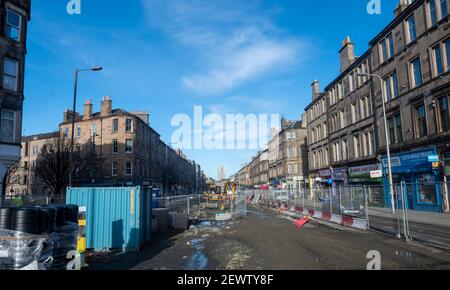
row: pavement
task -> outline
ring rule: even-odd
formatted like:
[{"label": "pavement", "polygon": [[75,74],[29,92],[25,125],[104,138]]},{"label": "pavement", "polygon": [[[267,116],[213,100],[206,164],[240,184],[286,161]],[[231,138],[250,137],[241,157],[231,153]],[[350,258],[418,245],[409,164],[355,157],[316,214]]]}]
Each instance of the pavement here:
[{"label": "pavement", "polygon": [[[450,214],[444,213],[423,212],[419,211],[407,210],[407,216],[410,236],[415,240],[432,245],[448,249],[450,249]],[[403,227],[403,221],[402,212],[399,212],[400,219],[393,217],[390,209],[380,208],[369,208],[369,224],[371,228],[388,233],[397,234],[399,226],[402,233],[404,232]]]},{"label": "pavement", "polygon": [[237,220],[217,223],[205,222],[197,225],[186,231],[180,232],[171,231],[166,233],[159,233],[153,237],[152,243],[139,252],[109,254],[109,260],[90,262],[90,270],[126,269],[139,270],[336,270],[340,269],[353,270],[365,270],[369,261],[366,257],[369,251],[376,250],[381,253],[381,268],[390,270],[397,269],[450,269],[450,252],[414,243],[409,244],[393,238],[370,231],[363,231],[335,225],[329,226],[322,222],[311,221],[300,229],[295,226],[291,218],[277,213],[273,211],[250,207],[246,218]]}]

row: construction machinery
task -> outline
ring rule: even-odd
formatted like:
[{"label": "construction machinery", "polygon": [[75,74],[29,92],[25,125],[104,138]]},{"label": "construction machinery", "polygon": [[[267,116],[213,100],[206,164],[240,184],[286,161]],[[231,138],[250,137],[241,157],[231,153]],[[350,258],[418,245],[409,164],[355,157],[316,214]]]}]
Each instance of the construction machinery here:
[{"label": "construction machinery", "polygon": [[205,207],[212,209],[224,210],[230,205],[229,201],[234,199],[238,184],[236,182],[232,183],[228,181],[226,181],[223,187],[214,185],[210,185],[210,188],[209,192],[205,193],[206,203]]}]

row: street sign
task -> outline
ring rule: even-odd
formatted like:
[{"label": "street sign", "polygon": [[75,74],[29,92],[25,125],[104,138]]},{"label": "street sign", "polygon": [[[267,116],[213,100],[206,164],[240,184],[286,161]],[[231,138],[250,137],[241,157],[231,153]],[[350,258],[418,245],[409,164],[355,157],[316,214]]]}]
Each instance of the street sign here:
[{"label": "street sign", "polygon": [[374,170],[376,171],[371,171],[370,174],[371,179],[381,178],[382,176],[382,171],[380,170]]},{"label": "street sign", "polygon": [[428,157],[428,161],[431,162],[436,163],[434,162],[439,162],[439,157],[436,153],[435,155],[429,155]]}]

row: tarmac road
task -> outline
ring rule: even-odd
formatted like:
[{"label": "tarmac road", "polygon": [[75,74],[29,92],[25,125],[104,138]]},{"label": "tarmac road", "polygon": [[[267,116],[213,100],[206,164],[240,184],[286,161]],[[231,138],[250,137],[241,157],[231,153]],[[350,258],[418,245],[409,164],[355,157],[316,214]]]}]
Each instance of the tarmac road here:
[{"label": "tarmac road", "polygon": [[91,264],[91,269],[182,270],[208,269],[215,270],[322,270],[347,269],[365,270],[369,260],[365,257],[369,251],[376,250],[381,253],[381,269],[450,269],[450,253],[417,244],[410,244],[376,233],[320,223],[311,221],[301,229],[296,228],[291,220],[272,211],[250,208],[246,218],[232,222],[225,222],[215,225],[206,223],[182,233],[171,233],[156,236],[151,245],[139,253],[130,253],[113,256],[113,261],[107,264]]}]

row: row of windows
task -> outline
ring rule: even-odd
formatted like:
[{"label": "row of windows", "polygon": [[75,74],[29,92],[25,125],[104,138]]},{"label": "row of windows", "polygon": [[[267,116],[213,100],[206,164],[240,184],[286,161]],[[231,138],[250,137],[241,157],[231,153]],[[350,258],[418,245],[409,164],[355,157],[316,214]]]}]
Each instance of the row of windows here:
[{"label": "row of windows", "polygon": [[311,169],[313,169],[324,168],[324,167],[329,165],[329,155],[328,148],[322,148],[315,151],[313,151],[311,155],[312,155],[310,159],[312,162],[310,165]]},{"label": "row of windows", "polygon": [[[353,124],[359,121],[369,117],[372,115],[372,105],[371,101],[370,96],[364,96],[351,104],[351,123]],[[344,128],[347,127],[346,109],[343,109],[338,112],[334,114],[330,117],[330,132],[335,132]],[[322,124],[324,125],[319,125],[311,130],[310,135],[310,143],[312,144],[323,139],[327,137],[327,132],[328,128],[326,123]]]},{"label": "row of windows", "polygon": [[346,127],[345,109],[340,111],[332,115],[331,118],[330,123],[331,121],[331,129],[330,127],[331,132],[334,132]]},{"label": "row of windows", "polygon": [[[329,91],[328,95],[330,106],[332,106],[341,100],[346,97],[346,92],[351,93],[358,89],[370,79],[366,76],[359,75],[361,74],[369,74],[369,61],[365,60],[351,72],[349,74],[347,79],[348,80],[344,79],[338,83]],[[348,90],[346,88],[348,82]]]},{"label": "row of windows", "polygon": [[[359,134],[353,136],[353,154],[352,158],[357,158],[371,156],[374,154],[374,136],[373,131],[369,131]],[[332,162],[338,162],[348,160],[350,156],[348,152],[348,145],[347,138],[331,144],[331,154]],[[329,165],[329,153],[328,148],[322,148],[312,152],[312,163],[311,165],[313,169],[323,168]]]},{"label": "row of windows", "polygon": [[[436,77],[450,70],[450,39],[441,42],[430,48],[432,77]],[[421,60],[419,56],[414,58],[407,64],[410,87],[412,89],[418,86],[422,85],[423,81]],[[399,96],[399,85],[397,72],[393,71],[384,78],[383,87],[385,99],[387,102]]]},{"label": "row of windows", "polygon": [[[3,88],[12,91],[18,91],[19,61],[8,57],[5,57],[3,61]],[[23,18],[21,14],[14,10],[7,8],[6,15],[6,19],[5,34],[8,38],[19,42],[21,41],[22,21]]]},{"label": "row of windows", "polygon": [[[133,131],[133,119],[126,119],[125,130],[126,133],[132,133]],[[112,132],[116,134],[119,130],[119,128],[118,119],[113,119],[112,122]],[[92,122],[91,127],[91,136],[95,136],[97,132],[97,124]],[[75,135],[76,138],[81,138],[82,128],[79,124],[76,128]],[[64,139],[67,140],[69,139],[69,129],[68,127],[64,129]]]},{"label": "row of windows", "polygon": [[[125,175],[129,176],[133,175],[133,163],[129,161],[125,163]],[[114,178],[114,176],[118,176],[118,162],[112,162],[111,165],[111,174]]]},{"label": "row of windows", "polygon": [[296,140],[296,132],[294,131],[290,131],[286,132],[286,140],[288,141],[292,141]]},{"label": "row of windows", "polygon": [[319,101],[309,109],[308,118],[309,116],[309,122],[310,122],[326,113],[327,111],[326,106],[326,102],[325,98],[323,98]]},{"label": "row of windows", "polygon": [[[430,28],[436,24],[440,20],[448,15],[448,5],[446,0],[429,0],[426,4],[425,9],[427,21],[426,22],[428,28]],[[393,36],[390,32],[385,38],[380,41],[379,46],[379,59],[380,63],[384,63],[395,55],[395,46]],[[414,12],[412,15],[407,18],[404,24],[405,31],[406,37],[406,44],[409,44],[417,39],[417,31],[416,16]]]},{"label": "row of windows", "polygon": [[309,141],[310,139],[310,144],[320,141],[326,138],[327,136],[327,124],[326,122],[322,124],[317,126],[317,127],[312,129],[309,134],[310,136]]},{"label": "row of windows", "polygon": [[[133,140],[129,139],[126,139],[125,142],[125,153],[133,153]],[[112,153],[115,154],[119,153],[119,144],[118,139],[113,139],[112,142],[113,144],[112,149]]]},{"label": "row of windows", "polygon": [[[441,133],[450,131],[450,117],[448,96],[443,96],[436,99],[434,103],[435,107],[435,123],[437,127],[437,132]],[[412,110],[413,126],[412,126],[414,137],[419,138],[427,136],[428,134],[427,109],[423,102],[415,105]],[[402,119],[399,112],[394,112],[388,119],[389,140],[390,144],[398,144],[403,142]]]}]

